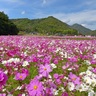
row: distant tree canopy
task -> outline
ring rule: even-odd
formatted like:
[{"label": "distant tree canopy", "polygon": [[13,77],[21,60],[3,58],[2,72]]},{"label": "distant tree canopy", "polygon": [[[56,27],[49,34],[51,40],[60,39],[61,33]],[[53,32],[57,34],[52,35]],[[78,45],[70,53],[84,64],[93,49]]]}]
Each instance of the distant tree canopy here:
[{"label": "distant tree canopy", "polygon": [[14,23],[11,22],[6,14],[3,13],[5,12],[0,12],[0,35],[17,35],[19,31]]}]

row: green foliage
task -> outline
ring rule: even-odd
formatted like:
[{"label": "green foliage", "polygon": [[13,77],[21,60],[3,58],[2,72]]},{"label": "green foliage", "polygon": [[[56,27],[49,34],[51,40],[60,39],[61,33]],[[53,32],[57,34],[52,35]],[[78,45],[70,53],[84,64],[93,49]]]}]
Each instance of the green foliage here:
[{"label": "green foliage", "polygon": [[13,25],[15,24],[11,22],[6,14],[3,13],[5,12],[0,12],[0,35],[17,35],[18,34],[18,30],[16,26],[17,25]]},{"label": "green foliage", "polygon": [[96,36],[96,30],[94,30],[89,33],[91,36]]},{"label": "green foliage", "polygon": [[13,19],[12,22],[17,25],[17,26],[19,29],[19,31],[23,31],[27,33],[37,34],[50,35],[77,35],[77,33],[78,35],[77,30],[70,28],[70,26],[63,22],[51,16],[47,17],[49,18],[35,19],[31,20],[26,18],[18,19]]}]

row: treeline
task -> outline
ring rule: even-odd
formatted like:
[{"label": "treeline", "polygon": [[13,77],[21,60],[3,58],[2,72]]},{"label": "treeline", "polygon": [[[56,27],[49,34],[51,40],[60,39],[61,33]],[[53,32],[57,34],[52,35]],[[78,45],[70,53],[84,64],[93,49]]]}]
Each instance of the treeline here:
[{"label": "treeline", "polygon": [[17,35],[19,31],[15,24],[10,20],[9,19],[7,15],[3,12],[0,12],[0,35]]}]

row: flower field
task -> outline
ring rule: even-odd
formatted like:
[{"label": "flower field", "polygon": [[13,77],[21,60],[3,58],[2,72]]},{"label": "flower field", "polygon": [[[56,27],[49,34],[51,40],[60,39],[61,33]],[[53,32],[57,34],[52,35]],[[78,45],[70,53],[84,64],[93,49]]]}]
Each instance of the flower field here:
[{"label": "flower field", "polygon": [[83,39],[82,38],[78,40],[73,39],[51,38],[42,37],[22,36],[1,36],[0,39],[0,96],[96,96],[96,39],[90,37],[86,39],[84,36]]}]

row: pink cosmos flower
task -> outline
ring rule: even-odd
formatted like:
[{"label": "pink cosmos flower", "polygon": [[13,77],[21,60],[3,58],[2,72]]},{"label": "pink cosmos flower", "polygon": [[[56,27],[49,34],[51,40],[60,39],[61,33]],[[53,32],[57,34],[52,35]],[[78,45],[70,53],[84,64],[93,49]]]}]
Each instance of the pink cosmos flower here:
[{"label": "pink cosmos flower", "polygon": [[91,64],[96,64],[96,60],[94,58],[92,61],[91,59]]},{"label": "pink cosmos flower", "polygon": [[29,71],[27,69],[23,68],[22,69],[22,73],[25,73],[27,77],[29,75]]},{"label": "pink cosmos flower", "polygon": [[8,50],[7,53],[8,56],[14,57],[14,55],[16,55],[18,51],[18,49],[13,49],[15,50]]},{"label": "pink cosmos flower", "polygon": [[71,72],[70,71],[69,77],[73,83],[79,85],[80,83],[80,77],[77,76]]},{"label": "pink cosmos flower", "polygon": [[5,95],[7,94],[4,93],[0,94],[0,96],[7,96]]},{"label": "pink cosmos flower", "polygon": [[[46,88],[46,91],[45,89],[47,96],[53,96],[53,89],[51,88]],[[45,94],[45,96],[46,96],[46,95]]]},{"label": "pink cosmos flower", "polygon": [[43,87],[42,83],[37,80],[38,79],[34,79],[30,82],[29,86],[28,84],[26,88],[29,94],[28,96],[43,96]]},{"label": "pink cosmos flower", "polygon": [[24,80],[26,77],[27,76],[26,73],[16,73],[15,78],[17,80]]},{"label": "pink cosmos flower", "polygon": [[56,80],[59,76],[56,72],[53,76]]},{"label": "pink cosmos flower", "polygon": [[58,64],[58,59],[54,59],[53,63],[56,64]]},{"label": "pink cosmos flower", "polygon": [[78,58],[74,56],[75,57],[68,58],[69,61],[73,63],[77,62],[78,60]]},{"label": "pink cosmos flower", "polygon": [[46,56],[45,58],[44,56],[43,63],[45,64],[49,64],[51,60],[51,56]]},{"label": "pink cosmos flower", "polygon": [[69,93],[65,92],[61,95],[64,96],[68,96],[68,94]]},{"label": "pink cosmos flower", "polygon": [[2,71],[0,69],[0,87],[1,87],[6,84],[6,82],[8,78],[6,74]]},{"label": "pink cosmos flower", "polygon": [[52,69],[51,69],[50,65],[46,64],[44,65],[40,65],[39,69],[39,73],[43,75],[41,76],[48,77],[50,71],[51,73]]},{"label": "pink cosmos flower", "polygon": [[96,73],[96,69],[95,67],[92,71],[92,72]]},{"label": "pink cosmos flower", "polygon": [[60,75],[56,73],[52,76],[54,77],[57,84],[60,85],[62,82],[61,81],[64,77],[62,74]]}]

